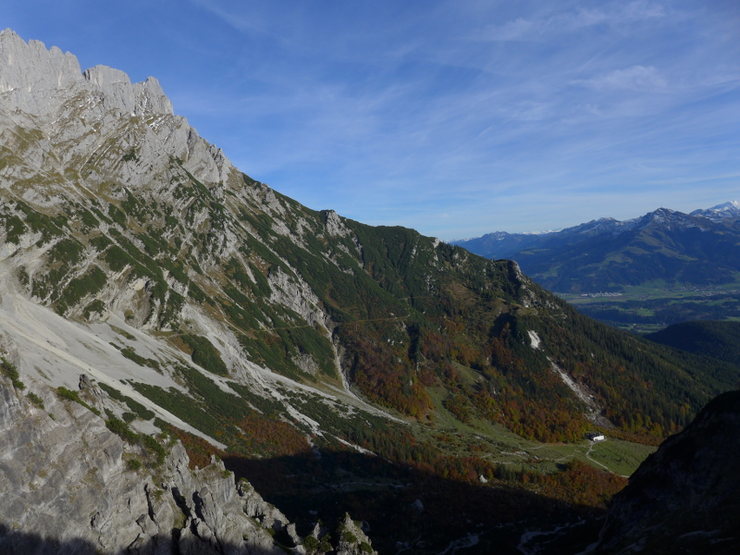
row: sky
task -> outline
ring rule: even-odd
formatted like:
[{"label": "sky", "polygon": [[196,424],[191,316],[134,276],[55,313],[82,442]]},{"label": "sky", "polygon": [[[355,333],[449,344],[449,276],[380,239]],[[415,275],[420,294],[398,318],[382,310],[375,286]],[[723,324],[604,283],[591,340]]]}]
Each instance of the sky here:
[{"label": "sky", "polygon": [[484,0],[161,0],[106,2],[97,0],[1,0],[0,26],[76,54],[83,68],[101,64],[123,69],[136,81],[157,76],[178,114],[185,116],[204,138],[220,147],[240,170],[315,209],[333,209],[345,216],[374,225],[402,225],[447,240],[477,236],[491,231],[530,232],[558,229],[600,217],[633,218],[662,206],[685,212],[740,198],[740,3],[736,0],[504,1]]}]

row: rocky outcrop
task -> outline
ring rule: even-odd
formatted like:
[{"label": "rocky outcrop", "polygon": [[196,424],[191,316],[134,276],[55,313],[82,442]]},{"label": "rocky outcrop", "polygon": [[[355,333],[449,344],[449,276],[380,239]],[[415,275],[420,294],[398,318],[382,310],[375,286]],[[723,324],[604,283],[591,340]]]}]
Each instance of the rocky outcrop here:
[{"label": "rocky outcrop", "polygon": [[630,479],[629,485],[615,497],[594,552],[601,553],[737,553],[740,549],[740,431],[740,390],[720,395],[709,403],[683,432],[669,438],[639,468]]},{"label": "rocky outcrop", "polygon": [[345,513],[344,519],[339,525],[337,530],[338,542],[337,555],[363,555],[376,554],[372,547],[369,539],[358,523],[354,522],[349,515]]},{"label": "rocky outcrop", "polygon": [[[61,399],[49,389],[34,388],[31,394],[17,381],[14,386],[7,377],[0,377],[0,443],[3,447],[0,463],[0,489],[3,493],[3,505],[0,511],[0,553],[116,553],[121,552],[203,554],[305,552],[294,528],[280,511],[268,503],[244,480],[235,486],[233,476],[218,459],[203,469],[190,469],[188,457],[180,442],[165,444],[168,453],[161,464],[139,465],[145,456],[139,448],[124,441],[106,427],[103,417],[79,402]],[[279,532],[286,545],[278,546],[272,536]],[[90,379],[81,380],[86,389],[97,389]]]}]

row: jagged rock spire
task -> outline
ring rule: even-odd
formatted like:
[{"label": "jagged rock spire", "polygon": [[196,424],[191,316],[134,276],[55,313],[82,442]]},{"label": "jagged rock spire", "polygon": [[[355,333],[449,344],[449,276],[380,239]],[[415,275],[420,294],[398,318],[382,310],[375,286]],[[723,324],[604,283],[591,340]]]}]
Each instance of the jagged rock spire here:
[{"label": "jagged rock spire", "polygon": [[[113,178],[131,187],[158,182],[155,176],[160,172],[166,172],[172,158],[179,160],[185,169],[203,183],[213,184],[226,182],[234,168],[220,150],[203,140],[184,118],[174,114],[172,104],[154,77],[133,84],[125,72],[101,64],[82,71],[76,57],[55,47],[48,49],[41,41],[31,40],[27,42],[10,29],[0,32],[0,141],[11,152],[23,152],[24,164],[5,169],[0,175],[0,188],[35,176],[40,170],[45,176],[41,195],[45,197],[62,194],[53,187],[73,184],[82,175],[88,187]],[[54,167],[57,177],[66,175],[65,179],[49,179],[50,167]],[[32,130],[36,135],[18,134],[17,129]],[[116,148],[102,147],[109,140]],[[46,155],[53,150],[54,156]]]},{"label": "jagged rock spire", "polygon": [[[0,92],[7,107],[38,115],[44,115],[58,107],[60,99],[66,99],[81,89],[102,93],[108,108],[137,115],[173,113],[171,102],[164,93],[158,81],[151,77],[141,83],[131,83],[128,75],[119,70],[99,65],[82,72],[77,58],[72,53],[65,53],[55,46],[47,49],[44,43],[35,40],[25,41],[11,29],[5,29],[0,34]],[[65,94],[58,94],[58,90],[64,90]]]}]

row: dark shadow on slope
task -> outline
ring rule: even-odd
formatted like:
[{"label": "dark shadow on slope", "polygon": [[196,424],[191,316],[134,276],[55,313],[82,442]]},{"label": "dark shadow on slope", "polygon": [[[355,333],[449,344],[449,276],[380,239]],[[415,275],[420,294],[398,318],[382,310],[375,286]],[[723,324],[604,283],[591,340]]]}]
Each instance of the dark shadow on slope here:
[{"label": "dark shadow on slope", "polygon": [[332,452],[322,451],[320,455],[312,454],[264,459],[226,458],[224,462],[237,476],[247,478],[266,500],[279,508],[295,523],[301,536],[307,535],[319,519],[330,527],[348,511],[355,520],[362,520],[375,549],[382,553],[441,553],[455,544],[457,548],[449,552],[472,553],[520,553],[518,548],[524,533],[564,528],[560,533],[533,536],[527,546],[537,545],[547,553],[576,553],[596,539],[605,511],[590,507],[573,505],[514,487],[480,485],[448,479],[410,467],[393,464],[379,457],[341,451]]},{"label": "dark shadow on slope", "polygon": [[[10,529],[6,523],[0,523],[0,554],[5,555],[99,555],[106,552],[91,542],[83,539],[75,538],[62,541],[56,539],[43,537],[38,534],[29,533]],[[236,546],[221,543],[215,546],[207,541],[201,541],[197,539],[179,540],[172,537],[158,536],[147,542],[143,542],[115,552],[114,555],[128,555],[132,554],[143,555],[176,555],[185,554],[216,555],[243,553],[258,555],[284,555],[286,550],[277,546],[270,550],[255,548],[241,550]],[[64,514],[57,517],[64,518]]]},{"label": "dark shadow on slope", "polygon": [[[532,553],[576,553],[594,541],[601,525],[603,511],[589,507],[574,505],[516,488],[474,484],[448,479],[410,467],[393,464],[378,457],[346,452],[323,451],[320,457],[313,453],[258,460],[233,457],[225,459],[226,465],[240,477],[246,477],[265,498],[283,511],[297,525],[299,535],[306,537],[318,521],[332,535],[346,511],[363,522],[375,548],[381,553],[487,553],[518,553],[526,533],[531,533],[524,544]],[[0,523],[0,554],[56,554],[81,555],[106,553],[91,541],[77,538],[62,541],[29,532],[19,531],[14,523]],[[178,530],[171,537],[160,536],[119,551],[116,555],[125,553],[178,555],[182,553],[214,554],[237,553],[269,554],[286,552],[280,546],[272,550],[244,549],[232,545],[214,544],[195,538],[180,542]],[[333,536],[331,543],[335,545],[339,538]],[[55,515],[60,520],[66,515]]]}]

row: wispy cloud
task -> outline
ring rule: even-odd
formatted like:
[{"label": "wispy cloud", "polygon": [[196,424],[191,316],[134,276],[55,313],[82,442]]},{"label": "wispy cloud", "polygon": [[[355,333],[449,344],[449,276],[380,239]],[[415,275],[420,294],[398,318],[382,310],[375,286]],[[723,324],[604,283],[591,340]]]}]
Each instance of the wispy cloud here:
[{"label": "wispy cloud", "polygon": [[614,26],[646,21],[665,17],[668,13],[662,5],[653,2],[641,1],[634,1],[626,3],[620,2],[605,3],[598,8],[584,7],[577,7],[565,10],[544,11],[531,17],[517,17],[502,24],[496,24],[488,26],[481,38],[498,41],[536,40],[546,35],[556,34],[560,35],[599,25],[609,25]]},{"label": "wispy cloud", "polygon": [[263,25],[256,11],[248,9],[250,3],[245,3],[240,10],[233,10],[223,4],[225,3],[218,0],[188,0],[193,4],[198,7],[203,9],[219,19],[227,25],[238,31],[242,32],[257,33],[261,35],[270,34],[269,27]]},{"label": "wispy cloud", "polygon": [[665,90],[668,84],[666,80],[656,68],[652,66],[635,65],[627,68],[617,69],[609,72],[586,80],[576,81],[576,83],[601,90],[620,90],[642,92],[654,92]]}]

